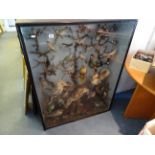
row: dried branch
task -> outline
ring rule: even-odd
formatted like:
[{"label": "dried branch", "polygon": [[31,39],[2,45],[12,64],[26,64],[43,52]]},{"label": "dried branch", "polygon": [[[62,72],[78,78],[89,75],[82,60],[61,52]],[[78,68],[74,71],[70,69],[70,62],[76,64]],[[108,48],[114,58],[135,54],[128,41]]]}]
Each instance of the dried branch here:
[{"label": "dried branch", "polygon": [[49,50],[48,50],[44,52],[36,51],[32,51],[29,53],[37,55],[40,57],[45,56],[46,57],[48,53],[52,52]]}]

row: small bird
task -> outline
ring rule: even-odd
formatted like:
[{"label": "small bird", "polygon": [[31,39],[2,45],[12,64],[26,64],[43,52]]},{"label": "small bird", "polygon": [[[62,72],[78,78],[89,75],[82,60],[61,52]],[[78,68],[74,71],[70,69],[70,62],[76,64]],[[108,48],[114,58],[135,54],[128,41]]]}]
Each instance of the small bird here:
[{"label": "small bird", "polygon": [[79,45],[77,46],[84,45],[86,38],[84,37],[80,38],[75,39],[75,44]]},{"label": "small bird", "polygon": [[86,25],[79,25],[79,27],[77,31],[77,32],[81,33],[86,31],[88,29]]},{"label": "small bird", "polygon": [[46,75],[51,76],[52,75],[56,75],[56,70],[54,68],[55,66],[51,64],[52,65],[49,65],[46,69],[45,67],[45,71]]},{"label": "small bird", "polygon": [[62,61],[65,63],[66,62],[74,61],[72,60],[74,59],[73,55],[72,55],[68,54],[70,55],[65,56]]},{"label": "small bird", "polygon": [[55,46],[52,42],[48,41],[47,42],[47,46],[49,51],[54,51],[55,52],[56,51],[56,47]]},{"label": "small bird", "polygon": [[86,66],[82,66],[79,70],[79,83],[82,84],[86,81],[87,69],[87,67]]},{"label": "small bird", "polygon": [[112,49],[112,51],[107,53],[103,53],[102,57],[104,58],[102,59],[106,59],[106,64],[110,64],[111,59],[116,55],[117,51],[115,48],[113,51]]},{"label": "small bird", "polygon": [[89,89],[85,87],[81,87],[83,88],[77,88],[77,90],[71,95],[70,96],[67,100],[66,103],[65,108],[68,108],[71,104],[76,102],[76,101],[80,100],[80,98],[86,94],[88,95],[89,93]]},{"label": "small bird", "polygon": [[91,84],[95,86],[98,85],[110,75],[110,71],[108,69],[104,69],[102,70],[98,73],[95,73],[92,78],[91,83]]},{"label": "small bird", "polygon": [[97,33],[98,34],[102,36],[103,36],[106,35],[104,36],[109,35],[109,31],[106,29],[102,29],[102,28],[98,30]]},{"label": "small bird", "polygon": [[53,112],[49,115],[47,116],[50,118],[54,117],[58,117],[62,115],[64,110],[62,109],[57,109],[59,110],[51,111]]},{"label": "small bird", "polygon": [[101,64],[98,60],[96,56],[93,54],[91,54],[89,61],[89,66],[92,68],[96,68],[101,66]]},{"label": "small bird", "polygon": [[55,95],[61,95],[61,94],[64,90],[65,89],[71,87],[71,84],[68,83],[62,80],[61,80],[57,82],[54,92]]},{"label": "small bird", "polygon": [[42,92],[49,91],[51,91],[53,86],[53,84],[46,80],[40,77],[39,80]]},{"label": "small bird", "polygon": [[82,54],[81,50],[78,57],[80,57],[78,58],[82,60],[86,60],[86,57]]},{"label": "small bird", "polygon": [[55,37],[56,35],[55,40],[56,43],[59,38],[61,38],[62,39],[66,33],[67,31],[67,29],[65,28],[63,29],[59,29],[55,31]]}]

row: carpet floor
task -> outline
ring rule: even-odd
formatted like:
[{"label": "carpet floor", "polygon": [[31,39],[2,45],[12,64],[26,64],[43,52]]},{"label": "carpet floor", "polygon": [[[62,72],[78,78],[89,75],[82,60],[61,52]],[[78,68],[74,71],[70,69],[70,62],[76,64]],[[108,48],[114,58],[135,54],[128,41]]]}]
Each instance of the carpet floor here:
[{"label": "carpet floor", "polygon": [[68,135],[125,135],[138,134],[139,131],[143,126],[146,121],[147,120],[126,119],[122,116],[132,94],[132,90],[124,93],[120,93],[116,95],[110,111],[94,116],[77,121],[63,125],[44,131],[39,117],[30,112],[27,116],[24,113],[24,91],[22,75],[22,63],[20,52],[19,43],[17,37],[17,35],[14,31],[9,33],[5,33],[0,36],[0,134],[17,135],[63,135],[61,134]]}]

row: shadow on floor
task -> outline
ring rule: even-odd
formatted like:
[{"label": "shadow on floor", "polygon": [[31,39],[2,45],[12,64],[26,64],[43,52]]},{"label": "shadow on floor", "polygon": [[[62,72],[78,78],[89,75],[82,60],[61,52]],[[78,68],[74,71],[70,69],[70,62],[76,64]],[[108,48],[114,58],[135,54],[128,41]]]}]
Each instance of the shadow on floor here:
[{"label": "shadow on floor", "polygon": [[132,90],[125,92],[116,94],[115,97],[114,102],[111,109],[111,112],[114,119],[119,126],[120,128],[120,132],[125,135],[135,135],[139,133],[139,132],[142,128],[146,122],[148,120],[134,119],[126,119],[123,115],[126,108],[132,95],[133,91],[134,90]]}]

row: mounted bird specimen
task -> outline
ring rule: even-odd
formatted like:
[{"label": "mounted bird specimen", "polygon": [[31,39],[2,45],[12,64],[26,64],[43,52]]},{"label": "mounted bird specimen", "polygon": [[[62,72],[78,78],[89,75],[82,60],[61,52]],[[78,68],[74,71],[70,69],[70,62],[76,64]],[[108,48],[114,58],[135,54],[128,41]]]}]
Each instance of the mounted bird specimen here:
[{"label": "mounted bird specimen", "polygon": [[103,56],[102,54],[101,59],[102,59],[106,62],[105,63],[109,65],[112,59],[116,56],[117,52],[117,50],[115,49],[110,52],[104,53],[103,52]]},{"label": "mounted bird specimen", "polygon": [[86,38],[84,37],[80,38],[78,38],[74,40],[75,44],[78,46],[84,45],[84,44],[86,40]]},{"label": "mounted bird specimen", "polygon": [[84,84],[86,82],[87,76],[87,67],[86,66],[82,66],[79,70],[79,74],[78,78],[79,84]]},{"label": "mounted bird specimen", "polygon": [[71,94],[69,98],[68,97],[67,101],[65,105],[65,108],[67,108],[76,101],[80,100],[80,98],[86,94],[89,94],[89,89],[85,87],[83,88],[77,88],[77,90]]},{"label": "mounted bird specimen", "polygon": [[96,86],[97,85],[101,84],[102,81],[109,77],[110,73],[111,72],[107,69],[105,69],[101,70],[99,73],[95,73],[92,77],[91,81],[92,85]]},{"label": "mounted bird specimen", "polygon": [[56,47],[55,46],[52,42],[48,41],[46,41],[47,45],[49,51],[51,51],[55,52],[56,51]]},{"label": "mounted bird specimen", "polygon": [[59,29],[55,30],[55,42],[54,40],[55,44],[60,37],[62,39],[64,37],[68,30],[68,28],[62,28],[64,29]]},{"label": "mounted bird specimen", "polygon": [[77,31],[77,33],[81,33],[85,32],[89,30],[86,25],[79,25],[79,27]]},{"label": "mounted bird specimen", "polygon": [[54,83],[47,80],[41,77],[40,76],[39,80],[42,93],[46,96],[48,95],[49,97],[51,94],[51,92],[55,85],[54,84]]},{"label": "mounted bird specimen", "polygon": [[97,68],[101,66],[102,65],[100,61],[99,60],[96,55],[92,54],[91,53],[89,61],[88,64],[89,62],[89,67],[92,68],[96,69]]}]

